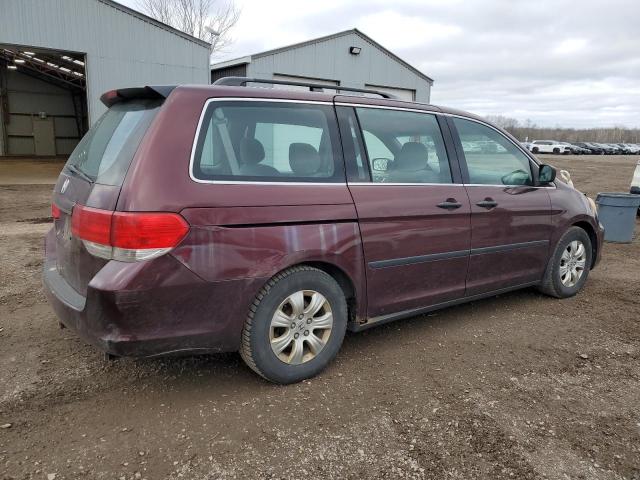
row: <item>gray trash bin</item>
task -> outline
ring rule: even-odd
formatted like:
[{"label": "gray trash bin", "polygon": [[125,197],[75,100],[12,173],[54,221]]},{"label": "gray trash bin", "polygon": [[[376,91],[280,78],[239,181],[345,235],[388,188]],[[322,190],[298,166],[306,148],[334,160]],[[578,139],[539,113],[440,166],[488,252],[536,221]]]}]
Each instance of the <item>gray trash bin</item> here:
[{"label": "gray trash bin", "polygon": [[605,229],[605,240],[612,242],[628,243],[632,241],[637,211],[640,205],[640,195],[612,192],[614,193],[598,193],[596,200],[598,208],[598,217]]}]

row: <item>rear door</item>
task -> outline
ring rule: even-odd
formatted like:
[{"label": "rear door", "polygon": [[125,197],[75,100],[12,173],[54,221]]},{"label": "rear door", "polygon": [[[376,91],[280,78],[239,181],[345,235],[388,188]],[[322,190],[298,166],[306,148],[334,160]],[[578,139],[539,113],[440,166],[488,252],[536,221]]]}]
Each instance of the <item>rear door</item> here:
[{"label": "rear door", "polygon": [[349,187],[357,209],[365,257],[368,300],[368,317],[373,318],[413,310],[464,296],[470,237],[470,207],[466,192],[460,181],[460,172],[455,161],[446,125],[444,135],[438,117],[434,113],[364,106],[354,107],[337,107],[347,162]]},{"label": "rear door", "polygon": [[551,209],[548,187],[534,187],[532,167],[536,167],[523,151],[499,131],[485,124],[465,118],[450,117],[450,124],[461,160],[460,164],[471,207],[471,251],[466,286],[468,296],[539,281],[545,269],[549,253],[549,243],[551,231]]}]

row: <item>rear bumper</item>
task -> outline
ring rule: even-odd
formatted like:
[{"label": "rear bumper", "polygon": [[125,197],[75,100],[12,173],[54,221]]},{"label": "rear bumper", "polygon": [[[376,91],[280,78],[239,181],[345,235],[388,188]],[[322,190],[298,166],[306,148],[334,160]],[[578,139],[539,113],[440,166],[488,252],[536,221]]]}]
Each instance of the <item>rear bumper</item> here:
[{"label": "rear bumper", "polygon": [[207,283],[169,254],[148,262],[129,263],[110,261],[91,281],[84,296],[73,289],[56,269],[55,243],[49,234],[46,243],[46,257],[43,275],[44,290],[48,299],[61,323],[73,330],[83,339],[103,351],[118,356],[145,357],[175,353],[236,351],[239,347],[242,328],[249,306],[263,280],[259,279]]}]

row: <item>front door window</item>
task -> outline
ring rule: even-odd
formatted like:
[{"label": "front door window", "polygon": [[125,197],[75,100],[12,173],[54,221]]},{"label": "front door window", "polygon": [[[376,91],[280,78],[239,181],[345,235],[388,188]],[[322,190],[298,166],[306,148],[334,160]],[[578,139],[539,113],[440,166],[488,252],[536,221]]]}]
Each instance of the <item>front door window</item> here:
[{"label": "front door window", "polygon": [[492,129],[477,122],[454,118],[454,122],[460,138],[468,170],[470,184],[495,185],[532,185],[533,182],[529,158],[504,136]]}]

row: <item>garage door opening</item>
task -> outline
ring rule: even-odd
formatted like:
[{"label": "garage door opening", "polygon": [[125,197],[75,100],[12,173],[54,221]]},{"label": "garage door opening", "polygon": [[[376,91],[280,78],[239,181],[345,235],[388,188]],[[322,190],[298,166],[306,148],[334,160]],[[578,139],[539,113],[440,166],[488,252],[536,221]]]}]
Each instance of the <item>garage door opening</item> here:
[{"label": "garage door opening", "polygon": [[88,119],[86,83],[85,54],[11,45],[0,44],[0,156],[23,157],[64,157],[68,156],[88,129]]}]

